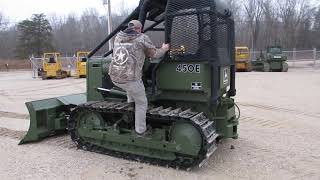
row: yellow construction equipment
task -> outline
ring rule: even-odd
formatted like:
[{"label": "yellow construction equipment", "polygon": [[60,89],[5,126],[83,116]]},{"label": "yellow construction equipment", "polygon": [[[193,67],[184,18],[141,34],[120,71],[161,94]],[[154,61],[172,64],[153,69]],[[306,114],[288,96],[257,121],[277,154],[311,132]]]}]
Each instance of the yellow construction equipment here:
[{"label": "yellow construction equipment", "polygon": [[251,71],[251,63],[249,49],[248,47],[236,47],[235,54],[236,52],[236,70],[239,71]]},{"label": "yellow construction equipment", "polygon": [[78,51],[77,53],[76,70],[78,79],[79,78],[85,78],[86,76],[86,71],[87,57],[89,53],[90,52]]},{"label": "yellow construction equipment", "polygon": [[44,53],[43,58],[43,71],[41,72],[41,76],[43,80],[48,79],[60,79],[65,78],[70,75],[70,72],[69,72],[62,70],[62,63],[60,53],[54,52],[52,53]]}]

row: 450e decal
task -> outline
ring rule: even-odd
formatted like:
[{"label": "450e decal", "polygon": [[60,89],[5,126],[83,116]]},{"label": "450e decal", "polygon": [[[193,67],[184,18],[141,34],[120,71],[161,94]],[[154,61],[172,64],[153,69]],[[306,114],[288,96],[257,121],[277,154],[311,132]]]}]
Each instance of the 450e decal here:
[{"label": "450e decal", "polygon": [[176,71],[180,73],[199,73],[201,72],[200,68],[200,64],[178,64],[176,68]]}]

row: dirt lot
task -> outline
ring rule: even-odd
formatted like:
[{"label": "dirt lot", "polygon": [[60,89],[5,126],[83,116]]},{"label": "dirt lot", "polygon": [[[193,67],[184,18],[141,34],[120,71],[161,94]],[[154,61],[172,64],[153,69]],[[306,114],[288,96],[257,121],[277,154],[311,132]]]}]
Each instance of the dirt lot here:
[{"label": "dirt lot", "polygon": [[[138,179],[255,179],[320,179],[320,98],[320,69],[306,68],[295,68],[286,73],[262,73],[258,72],[238,73],[237,82],[238,95],[236,99],[241,109],[241,116],[239,130],[239,140],[227,140],[223,142],[205,167],[188,172],[143,164],[94,153],[77,150],[67,135],[51,138],[38,143],[17,146],[18,142],[28,128],[28,113],[23,103],[27,101],[76,93],[85,92],[85,79],[48,80],[32,79],[30,72],[0,72],[0,176],[4,179]],[[229,149],[232,144],[236,149]]]}]

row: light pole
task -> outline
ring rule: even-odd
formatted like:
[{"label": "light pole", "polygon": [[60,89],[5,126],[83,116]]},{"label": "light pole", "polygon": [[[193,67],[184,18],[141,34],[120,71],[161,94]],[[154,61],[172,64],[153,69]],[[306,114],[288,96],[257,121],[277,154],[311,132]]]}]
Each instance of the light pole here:
[{"label": "light pole", "polygon": [[[107,11],[107,15],[108,27],[108,34],[110,34],[112,30],[112,24],[111,9],[111,5],[110,0],[103,0],[103,4]],[[109,40],[109,50],[113,49],[113,45],[112,40]]]}]

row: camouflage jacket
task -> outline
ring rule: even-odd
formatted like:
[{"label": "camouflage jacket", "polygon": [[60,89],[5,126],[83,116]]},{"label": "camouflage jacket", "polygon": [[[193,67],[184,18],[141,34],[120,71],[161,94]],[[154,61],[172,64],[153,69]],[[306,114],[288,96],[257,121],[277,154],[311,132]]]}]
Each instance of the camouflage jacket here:
[{"label": "camouflage jacket", "polygon": [[144,34],[137,32],[133,30],[128,29],[118,33],[115,39],[114,45],[113,56],[112,60],[109,66],[109,75],[112,81],[120,83],[125,83],[131,81],[136,81],[141,80],[143,67],[146,56],[149,57],[159,58],[165,54],[165,51],[161,49],[157,49],[153,44],[148,36]]}]

